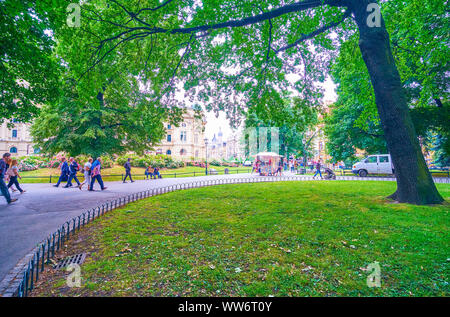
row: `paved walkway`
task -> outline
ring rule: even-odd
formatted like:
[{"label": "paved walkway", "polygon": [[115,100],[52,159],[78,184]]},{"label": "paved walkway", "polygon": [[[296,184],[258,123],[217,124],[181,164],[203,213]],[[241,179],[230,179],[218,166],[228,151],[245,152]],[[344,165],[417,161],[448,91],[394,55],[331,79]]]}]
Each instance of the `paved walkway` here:
[{"label": "paved walkway", "polygon": [[12,194],[12,197],[19,197],[18,201],[8,206],[3,196],[0,196],[0,282],[15,264],[51,233],[56,231],[63,223],[87,210],[98,206],[107,201],[130,194],[157,187],[161,187],[191,181],[199,181],[203,179],[257,177],[256,174],[233,174],[229,175],[161,179],[153,180],[138,180],[133,183],[109,182],[105,184],[109,189],[100,192],[97,182],[94,188],[96,192],[88,192],[86,186],[82,192],[76,187],[67,189],[60,187],[56,188],[48,184],[24,184],[20,186],[27,191],[23,194]]}]

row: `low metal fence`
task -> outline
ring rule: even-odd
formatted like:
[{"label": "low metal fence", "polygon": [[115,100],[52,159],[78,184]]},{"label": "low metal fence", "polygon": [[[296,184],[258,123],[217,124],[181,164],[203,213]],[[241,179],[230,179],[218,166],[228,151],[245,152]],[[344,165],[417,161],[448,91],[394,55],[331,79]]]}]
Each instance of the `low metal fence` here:
[{"label": "low metal fence", "polygon": [[[35,284],[38,280],[40,275],[44,270],[44,265],[50,263],[56,252],[61,249],[66,241],[84,226],[88,224],[108,212],[125,205],[131,202],[174,191],[218,185],[248,183],[274,182],[285,181],[308,181],[312,179],[311,176],[304,175],[300,176],[278,176],[256,177],[234,178],[210,179],[205,179],[176,184],[150,189],[132,194],[109,201],[99,206],[83,212],[82,214],[67,221],[55,232],[51,234],[42,242],[36,248],[32,257],[28,262],[23,271],[19,285],[13,296],[26,297],[33,289]],[[353,176],[338,176],[337,180],[367,180],[394,181],[396,178],[380,177],[376,177],[369,179]],[[440,183],[450,183],[450,179],[434,178],[435,182]]]}]

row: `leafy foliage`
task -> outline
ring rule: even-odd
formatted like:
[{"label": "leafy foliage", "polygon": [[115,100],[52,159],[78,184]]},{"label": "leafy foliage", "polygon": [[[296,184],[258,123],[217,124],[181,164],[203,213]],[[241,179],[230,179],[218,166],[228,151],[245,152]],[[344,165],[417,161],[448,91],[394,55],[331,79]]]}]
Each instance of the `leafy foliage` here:
[{"label": "leafy foliage", "polygon": [[[320,105],[316,102],[312,104],[304,100],[297,97],[286,99],[279,103],[273,103],[269,104],[269,111],[260,113],[255,109],[250,111],[245,122],[246,127],[278,127],[279,131],[280,153],[286,157],[290,154],[300,155],[303,157],[308,157],[310,153],[312,142],[311,142],[315,135],[312,129],[318,122],[318,114],[320,110]],[[269,147],[271,146],[271,142],[269,142]]]},{"label": "leafy foliage", "polygon": [[50,1],[24,0],[19,1],[11,0],[0,1],[0,85],[1,89],[0,100],[0,123],[5,119],[14,118],[23,122],[29,122],[38,112],[38,105],[52,101],[58,94],[59,67],[56,59],[52,53],[54,42],[50,32],[55,26],[52,22],[52,11]]},{"label": "leafy foliage", "polygon": [[[414,1],[390,1],[382,3],[383,14],[391,39],[395,60],[398,67],[411,111],[412,118],[418,135],[424,138],[429,130],[445,135],[449,134],[450,121],[446,104],[449,97],[449,87],[446,78],[450,54],[448,43],[448,22],[445,2],[432,0],[424,1],[412,0]],[[332,67],[332,76],[337,85],[338,100],[326,122],[326,132],[329,142],[327,146],[331,156],[337,160],[353,159],[357,148],[372,153],[385,151],[384,133],[381,128],[370,78],[359,49],[357,34],[353,34],[340,48],[339,55]],[[450,157],[450,152],[442,149]]]}]

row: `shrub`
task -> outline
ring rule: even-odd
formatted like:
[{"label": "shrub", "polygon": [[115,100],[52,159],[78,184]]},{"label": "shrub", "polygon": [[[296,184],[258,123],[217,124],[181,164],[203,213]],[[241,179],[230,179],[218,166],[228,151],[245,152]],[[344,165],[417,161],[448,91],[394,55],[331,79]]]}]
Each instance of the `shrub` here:
[{"label": "shrub", "polygon": [[210,164],[208,165],[217,166],[221,166],[221,163],[215,159],[214,159],[208,163]]}]

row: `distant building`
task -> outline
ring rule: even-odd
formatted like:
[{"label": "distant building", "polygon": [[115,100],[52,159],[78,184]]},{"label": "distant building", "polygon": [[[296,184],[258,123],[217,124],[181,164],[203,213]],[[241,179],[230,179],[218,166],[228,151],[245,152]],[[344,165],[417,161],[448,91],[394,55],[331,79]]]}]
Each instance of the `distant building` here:
[{"label": "distant building", "polygon": [[194,111],[189,108],[183,116],[183,121],[178,128],[168,123],[164,123],[166,130],[166,136],[161,142],[161,144],[155,146],[155,151],[149,153],[153,154],[163,154],[172,156],[174,158],[185,161],[198,160],[202,160],[206,157],[205,152],[204,132],[206,123],[205,117],[200,118],[196,117]]},{"label": "distant building", "polygon": [[[327,140],[323,131],[324,125],[322,119],[323,117],[320,113],[319,118],[319,123],[308,135],[313,136],[312,143],[313,156],[312,160],[316,162],[321,161],[325,163],[331,159],[327,152],[326,147]],[[323,111],[328,114],[330,111],[329,107],[333,102],[326,100],[323,105]]]},{"label": "distant building", "polygon": [[8,121],[14,125],[12,127],[8,127],[6,120],[0,127],[0,155],[6,152],[10,152],[14,156],[22,156],[38,154],[40,149],[33,146],[32,139],[29,132],[30,124],[22,123],[12,120],[13,121]]},{"label": "distant building", "polygon": [[212,139],[208,145],[208,158],[220,160],[224,159],[228,159],[227,154],[227,144],[228,143],[223,140],[223,134],[220,127],[219,126],[219,131],[217,135],[217,137],[215,133]]}]

